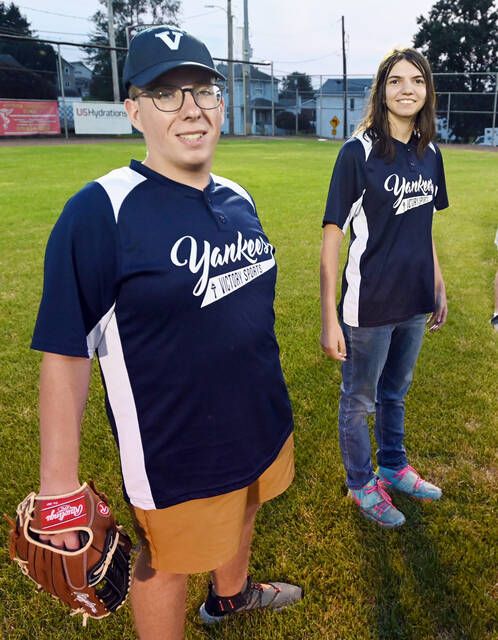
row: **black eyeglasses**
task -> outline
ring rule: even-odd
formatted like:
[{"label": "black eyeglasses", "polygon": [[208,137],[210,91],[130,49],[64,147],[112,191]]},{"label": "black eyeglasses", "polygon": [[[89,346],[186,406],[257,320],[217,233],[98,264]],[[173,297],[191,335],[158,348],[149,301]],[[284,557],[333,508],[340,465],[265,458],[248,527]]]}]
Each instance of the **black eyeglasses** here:
[{"label": "black eyeglasses", "polygon": [[163,86],[148,90],[143,91],[133,98],[134,100],[140,96],[151,97],[154,105],[158,110],[165,112],[172,112],[179,111],[182,107],[184,103],[186,93],[190,93],[196,105],[203,110],[208,110],[217,108],[221,104],[222,96],[222,90],[218,85],[210,84],[196,85],[190,88],[184,88],[173,86]]}]

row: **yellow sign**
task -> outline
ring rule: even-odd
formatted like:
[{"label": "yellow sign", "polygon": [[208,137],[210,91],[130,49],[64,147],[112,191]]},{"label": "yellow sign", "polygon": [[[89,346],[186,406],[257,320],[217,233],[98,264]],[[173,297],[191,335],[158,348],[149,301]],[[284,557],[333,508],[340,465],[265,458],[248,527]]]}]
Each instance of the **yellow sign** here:
[{"label": "yellow sign", "polygon": [[330,120],[330,124],[334,130],[335,129],[336,129],[340,123],[340,121],[337,116],[335,116]]}]

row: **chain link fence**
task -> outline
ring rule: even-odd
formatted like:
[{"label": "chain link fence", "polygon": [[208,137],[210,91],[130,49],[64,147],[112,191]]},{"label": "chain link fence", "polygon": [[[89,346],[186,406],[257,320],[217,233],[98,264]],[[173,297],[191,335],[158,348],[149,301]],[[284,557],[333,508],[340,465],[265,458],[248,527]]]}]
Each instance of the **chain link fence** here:
[{"label": "chain link fence", "polygon": [[[104,45],[85,45],[0,34],[0,136],[20,135],[127,134],[132,133],[121,103],[114,103],[110,65],[105,64],[111,48]],[[233,83],[228,83],[225,91],[226,117],[223,127],[223,134],[274,136],[307,135],[340,140],[350,136],[364,116],[373,77],[369,74],[348,76],[345,93],[342,76],[301,74],[297,72],[284,76],[273,73],[273,63],[231,61],[216,59],[217,67],[226,77],[233,68]],[[437,137],[442,142],[498,145],[498,71],[487,73],[434,73],[437,96]],[[102,52],[100,65],[93,65],[90,61],[96,52]],[[126,49],[117,48],[118,58],[122,62]],[[126,97],[121,87],[121,98]]]}]

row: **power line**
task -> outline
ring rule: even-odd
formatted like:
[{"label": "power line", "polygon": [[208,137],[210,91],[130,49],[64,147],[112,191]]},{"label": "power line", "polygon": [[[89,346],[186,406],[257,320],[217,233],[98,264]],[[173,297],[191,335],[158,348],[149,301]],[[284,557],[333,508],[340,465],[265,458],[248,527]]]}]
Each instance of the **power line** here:
[{"label": "power line", "polygon": [[43,30],[39,29],[35,29],[37,32],[42,33],[46,33],[64,35],[72,35],[88,37],[88,33],[67,32],[55,31]]},{"label": "power line", "polygon": [[40,13],[52,15],[69,18],[83,20],[87,21],[91,21],[91,18],[66,14],[54,12],[38,9],[31,7],[22,5],[18,5],[20,9],[25,9],[33,11]]},{"label": "power line", "polygon": [[218,10],[213,10],[211,11],[202,13],[189,16],[181,18],[181,21],[186,21],[200,17],[213,14],[218,12]]},{"label": "power line", "polygon": [[274,60],[274,63],[283,64],[294,64],[312,62],[321,60],[329,57],[336,56],[340,56],[341,52],[335,51],[328,54],[315,58],[309,59],[289,60]]}]

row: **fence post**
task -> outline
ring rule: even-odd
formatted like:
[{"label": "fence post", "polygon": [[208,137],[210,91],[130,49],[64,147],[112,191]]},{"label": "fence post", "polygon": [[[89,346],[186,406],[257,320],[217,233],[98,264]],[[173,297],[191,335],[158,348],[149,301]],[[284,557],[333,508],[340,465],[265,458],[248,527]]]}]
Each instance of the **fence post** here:
[{"label": "fence post", "polygon": [[299,128],[298,121],[298,89],[296,85],[295,105],[295,133],[297,137]]},{"label": "fence post", "polygon": [[447,145],[449,141],[450,123],[450,110],[451,96],[451,92],[448,92],[447,114],[447,120],[446,135],[446,139],[445,141]]},{"label": "fence post", "polygon": [[57,59],[58,61],[59,81],[61,90],[63,109],[63,116],[65,136],[66,140],[68,139],[67,114],[66,109],[66,103],[64,87],[64,82],[62,68],[62,61],[60,48],[60,44],[57,45],[58,55]]},{"label": "fence post", "polygon": [[493,116],[492,124],[493,130],[492,128],[493,134],[493,145],[498,145],[498,136],[496,130],[497,103],[498,101],[498,71],[495,77],[495,91],[494,95]]},{"label": "fence post", "polygon": [[271,65],[271,116],[272,132],[272,136],[275,136],[275,102],[274,79],[274,64],[272,60]]}]

